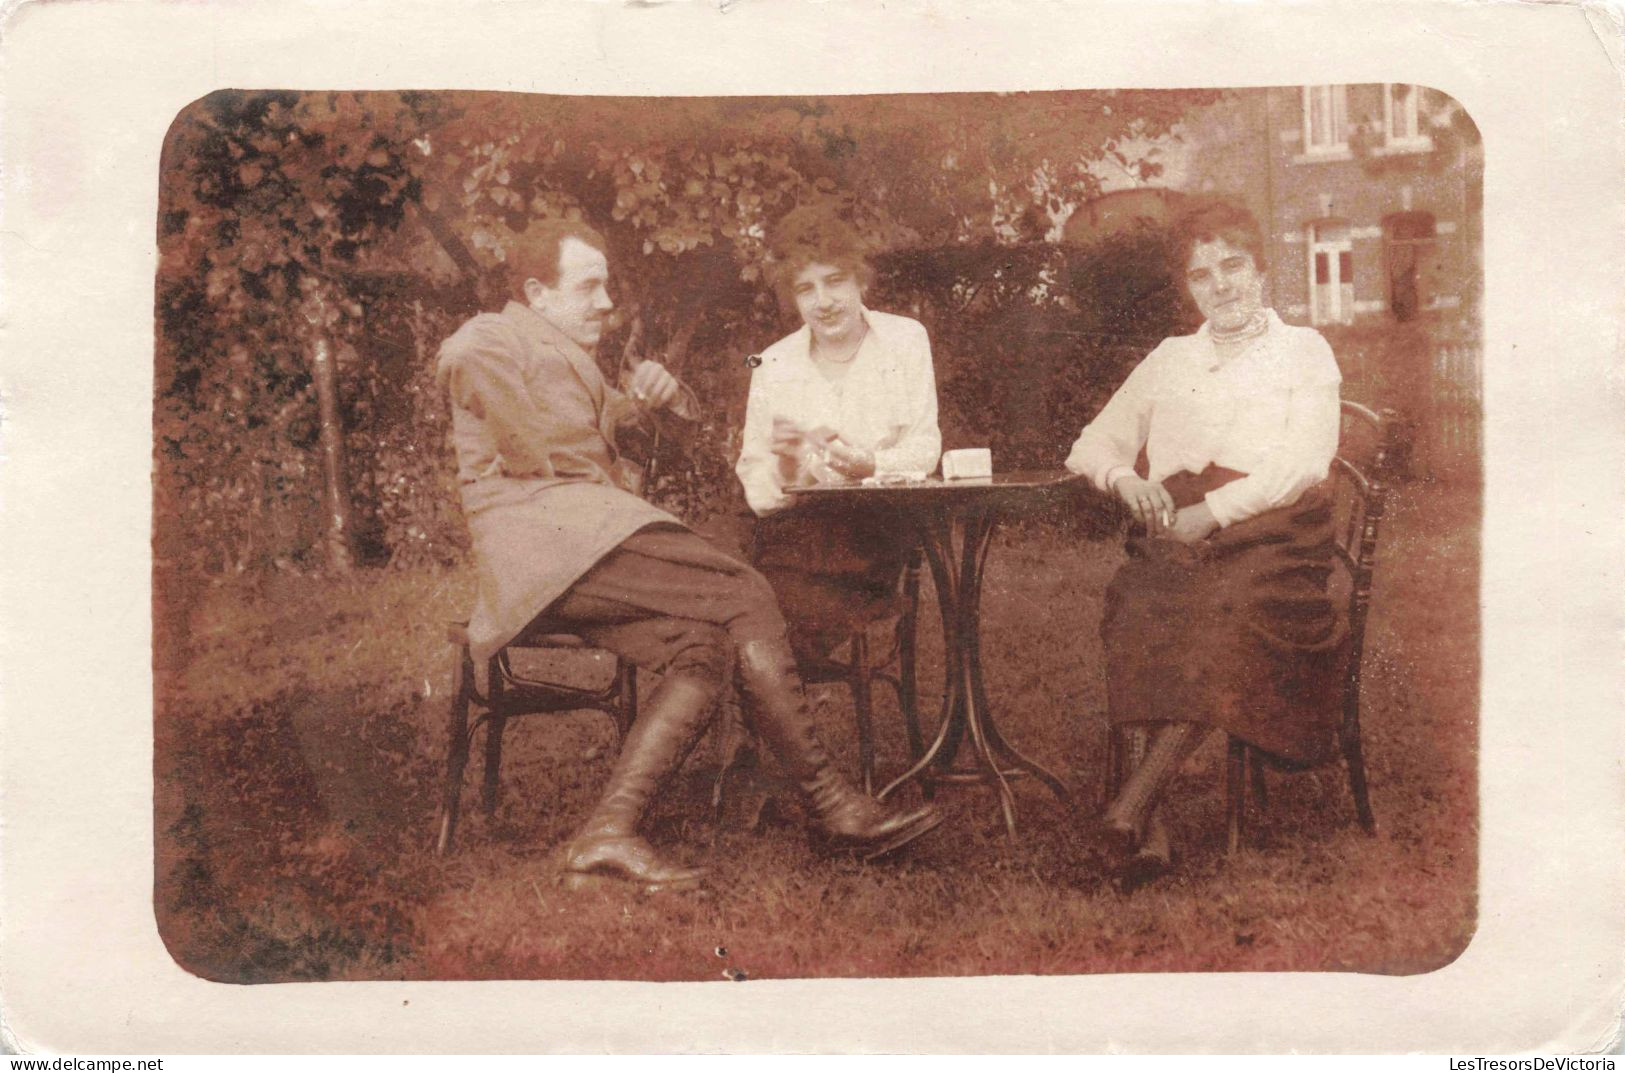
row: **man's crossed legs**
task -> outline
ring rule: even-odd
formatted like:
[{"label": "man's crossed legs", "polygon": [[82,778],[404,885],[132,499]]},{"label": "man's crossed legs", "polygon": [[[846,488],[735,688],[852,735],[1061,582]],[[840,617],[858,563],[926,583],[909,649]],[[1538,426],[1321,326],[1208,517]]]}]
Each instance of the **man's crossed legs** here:
[{"label": "man's crossed legs", "polygon": [[653,889],[684,889],[698,885],[704,871],[667,862],[636,830],[653,794],[679,767],[712,718],[718,697],[736,663],[748,720],[807,799],[817,840],[830,850],[874,858],[902,847],[937,826],[942,818],[930,804],[910,811],[889,809],[858,791],[836,770],[818,736],[786,636],[786,627],[769,584],[753,569],[688,530],[656,526],[635,533],[594,566],[546,611],[545,618],[638,665],[661,671],[662,680],[629,731],[600,802],[564,850],[564,882],[576,887],[611,878]]}]

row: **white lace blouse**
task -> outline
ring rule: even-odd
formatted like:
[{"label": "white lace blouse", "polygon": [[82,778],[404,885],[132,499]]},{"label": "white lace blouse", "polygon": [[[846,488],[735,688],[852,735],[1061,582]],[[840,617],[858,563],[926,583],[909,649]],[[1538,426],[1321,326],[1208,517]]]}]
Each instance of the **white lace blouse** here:
[{"label": "white lace blouse", "polygon": [[810,355],[811,332],[805,326],[766,349],[751,381],[737,472],[751,509],[762,516],[784,507],[789,501],[781,486],[779,461],[770,448],[773,419],[782,415],[807,429],[828,428],[847,442],[874,452],[878,474],[911,472],[930,473],[938,464],[941,449],[935,377],[926,328],[910,318],[865,309],[862,313],[870,329],[845,376],[835,384],[816,367]]},{"label": "white lace blouse", "polygon": [[1208,494],[1206,501],[1219,525],[1227,526],[1295,501],[1310,487],[1325,478],[1338,444],[1340,374],[1329,345],[1316,330],[1286,324],[1271,310],[1268,330],[1243,352],[1220,362],[1205,324],[1195,335],[1167,338],[1142,361],[1073,445],[1065,465],[1107,491],[1120,474],[1131,471],[1142,448],[1147,452],[1150,479],[1159,481],[1181,471],[1201,472],[1209,463],[1248,474]]}]

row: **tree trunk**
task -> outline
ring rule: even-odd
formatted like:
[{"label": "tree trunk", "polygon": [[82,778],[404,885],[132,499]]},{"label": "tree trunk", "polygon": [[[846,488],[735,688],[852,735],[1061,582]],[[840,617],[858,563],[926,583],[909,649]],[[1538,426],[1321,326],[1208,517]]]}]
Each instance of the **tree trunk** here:
[{"label": "tree trunk", "polygon": [[476,308],[485,308],[490,298],[490,280],[466,245],[456,231],[441,214],[429,208],[418,198],[409,202],[416,210],[430,233],[445,251],[460,271],[467,286]]},{"label": "tree trunk", "polygon": [[328,565],[334,572],[347,573],[353,568],[353,526],[344,451],[344,441],[336,364],[325,318],[326,303],[318,296],[312,298],[309,316],[311,327],[309,338],[311,372],[317,398],[319,419],[319,443],[324,481],[324,512],[326,516],[326,545]]},{"label": "tree trunk", "polygon": [[698,309],[680,322],[668,343],[665,353],[665,364],[674,374],[685,365],[693,338],[702,324],[705,311]]}]

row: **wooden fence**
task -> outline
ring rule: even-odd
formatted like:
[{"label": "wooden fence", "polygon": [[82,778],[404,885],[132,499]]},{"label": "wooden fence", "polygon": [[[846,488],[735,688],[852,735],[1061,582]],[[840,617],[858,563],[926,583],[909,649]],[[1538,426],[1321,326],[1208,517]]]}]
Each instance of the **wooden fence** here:
[{"label": "wooden fence", "polygon": [[1418,433],[1418,462],[1424,474],[1435,479],[1477,481],[1481,476],[1483,451],[1482,428],[1482,346],[1475,341],[1455,341],[1443,340],[1433,348],[1429,399]]},{"label": "wooden fence", "polygon": [[1458,482],[1479,480],[1482,461],[1482,346],[1474,334],[1452,332],[1435,335],[1420,331],[1328,333],[1344,375],[1343,396],[1368,405],[1396,410],[1410,423],[1410,451],[1401,461],[1402,471],[1412,478]]}]

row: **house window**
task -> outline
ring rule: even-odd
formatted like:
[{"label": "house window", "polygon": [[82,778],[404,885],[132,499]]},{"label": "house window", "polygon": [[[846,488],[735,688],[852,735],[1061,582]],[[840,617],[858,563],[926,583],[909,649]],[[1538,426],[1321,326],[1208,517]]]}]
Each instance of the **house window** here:
[{"label": "house window", "polygon": [[1311,320],[1316,325],[1347,323],[1352,321],[1354,309],[1353,264],[1349,227],[1343,221],[1323,221],[1309,225],[1309,278],[1311,298]]},{"label": "house window", "polygon": [[1347,151],[1347,87],[1343,85],[1322,85],[1303,87],[1303,109],[1304,143],[1306,153],[1327,153]]},{"label": "house window", "polygon": [[1419,87],[1406,84],[1385,84],[1384,89],[1384,127],[1387,146],[1394,148],[1416,148],[1427,145],[1428,139],[1421,129],[1418,106],[1420,94]]},{"label": "house window", "polygon": [[1403,212],[1390,215],[1383,220],[1384,257],[1388,279],[1389,307],[1395,319],[1402,322],[1411,320],[1426,306],[1429,299],[1425,269],[1431,262],[1435,243],[1436,225],[1432,215],[1424,212]]}]

